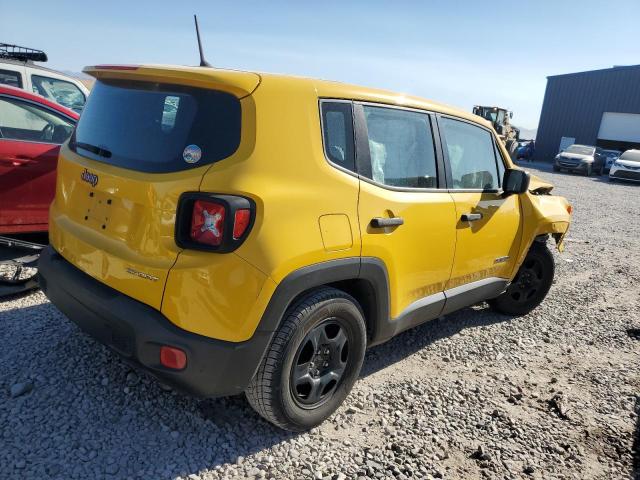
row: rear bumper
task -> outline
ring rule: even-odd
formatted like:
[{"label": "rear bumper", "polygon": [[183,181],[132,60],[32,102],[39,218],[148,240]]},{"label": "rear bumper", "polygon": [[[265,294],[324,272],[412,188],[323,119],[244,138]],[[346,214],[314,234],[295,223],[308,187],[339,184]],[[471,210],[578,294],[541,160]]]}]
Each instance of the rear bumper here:
[{"label": "rear bumper", "polygon": [[[110,347],[127,360],[143,368],[162,381],[181,391],[200,397],[208,397],[232,395],[243,392],[255,373],[270,340],[270,333],[257,331],[251,339],[239,343],[220,341],[182,330],[153,308],[129,297],[94,279],[75,267],[49,246],[41,253],[39,265],[40,280],[42,289],[52,303],[83,330],[102,343]],[[187,353],[187,365],[181,372],[161,366],[159,352],[162,345],[176,346]]]}]

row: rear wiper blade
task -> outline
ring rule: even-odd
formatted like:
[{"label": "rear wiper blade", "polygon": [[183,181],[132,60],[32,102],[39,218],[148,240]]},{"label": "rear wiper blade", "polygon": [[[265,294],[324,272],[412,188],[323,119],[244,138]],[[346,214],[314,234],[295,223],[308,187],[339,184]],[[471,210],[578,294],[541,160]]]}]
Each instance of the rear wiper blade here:
[{"label": "rear wiper blade", "polygon": [[108,150],[91,144],[80,142],[75,142],[75,146],[91,152],[95,154],[106,158],[110,158],[112,156],[112,152]]}]

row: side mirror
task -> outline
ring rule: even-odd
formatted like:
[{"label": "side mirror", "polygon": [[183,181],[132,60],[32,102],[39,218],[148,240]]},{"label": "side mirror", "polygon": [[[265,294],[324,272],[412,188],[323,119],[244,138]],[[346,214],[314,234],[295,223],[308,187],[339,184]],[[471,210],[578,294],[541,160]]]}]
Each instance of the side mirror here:
[{"label": "side mirror", "polygon": [[530,174],[524,170],[514,169],[507,169],[504,174],[503,181],[503,185],[504,197],[513,194],[520,194],[524,193],[528,190],[530,182]]}]

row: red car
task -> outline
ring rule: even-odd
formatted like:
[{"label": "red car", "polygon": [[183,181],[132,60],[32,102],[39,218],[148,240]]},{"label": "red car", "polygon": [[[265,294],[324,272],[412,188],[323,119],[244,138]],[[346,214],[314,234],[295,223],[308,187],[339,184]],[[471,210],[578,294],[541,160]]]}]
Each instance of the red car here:
[{"label": "red car", "polygon": [[79,117],[78,113],[37,95],[12,87],[0,85],[0,234],[19,233],[44,232],[48,230],[48,208],[54,197],[57,159],[60,147],[71,135]]}]

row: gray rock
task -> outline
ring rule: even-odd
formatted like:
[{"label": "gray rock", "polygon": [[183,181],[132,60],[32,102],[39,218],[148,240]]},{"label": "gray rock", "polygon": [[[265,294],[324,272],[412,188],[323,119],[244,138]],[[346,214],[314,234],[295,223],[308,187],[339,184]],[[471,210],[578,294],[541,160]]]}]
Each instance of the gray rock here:
[{"label": "gray rock", "polygon": [[17,383],[12,385],[10,391],[11,397],[14,398],[27,394],[33,390],[33,385],[28,382]]}]

